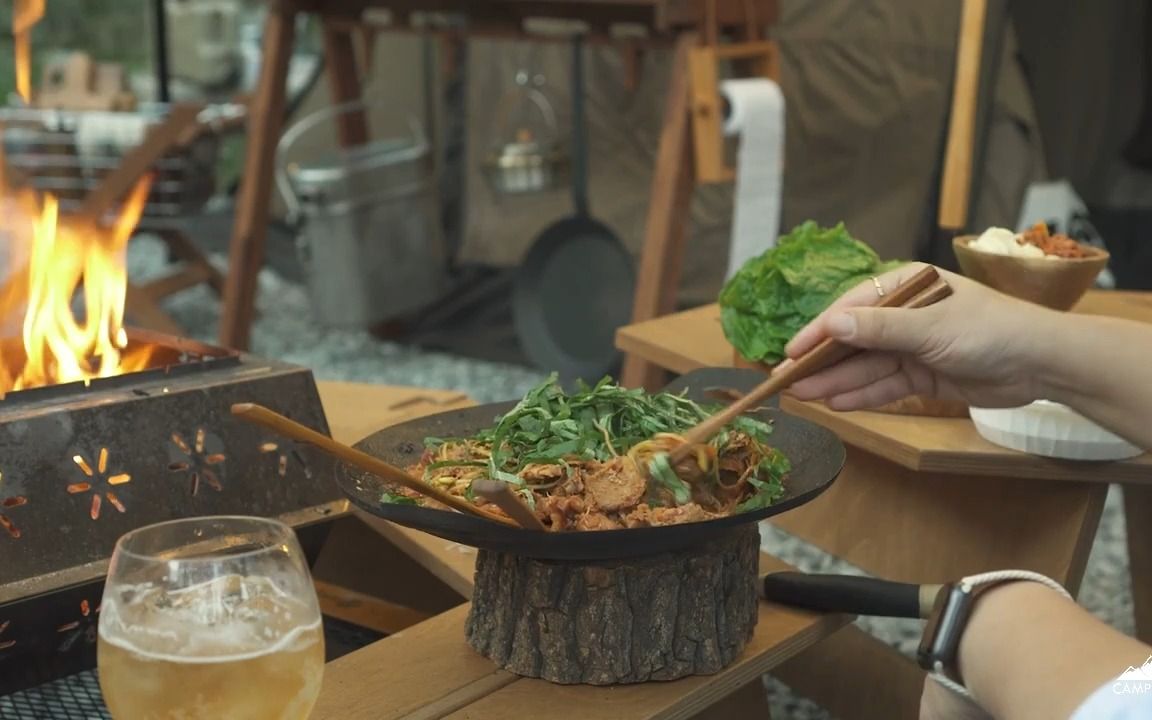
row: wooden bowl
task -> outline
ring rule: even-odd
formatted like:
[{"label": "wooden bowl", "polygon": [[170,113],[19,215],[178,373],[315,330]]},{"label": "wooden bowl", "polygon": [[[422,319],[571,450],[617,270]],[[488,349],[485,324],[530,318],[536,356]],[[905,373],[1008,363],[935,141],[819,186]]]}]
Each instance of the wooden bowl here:
[{"label": "wooden bowl", "polygon": [[983,252],[969,248],[968,243],[975,239],[975,234],[953,238],[953,248],[963,274],[968,277],[1008,295],[1062,311],[1070,310],[1094,283],[1100,272],[1107,266],[1110,256],[1107,251],[1087,245],[1082,246],[1090,254],[1083,258],[1067,258],[1049,259],[1009,256]]},{"label": "wooden bowl", "polygon": [[[875,412],[899,415],[912,415],[934,417],[949,417],[956,418],[969,417],[967,404],[921,396],[913,396],[876,408]],[[743,357],[740,352],[734,349],[734,359],[733,364],[737,367],[755,369],[770,373],[773,367],[763,363],[751,361]]]}]

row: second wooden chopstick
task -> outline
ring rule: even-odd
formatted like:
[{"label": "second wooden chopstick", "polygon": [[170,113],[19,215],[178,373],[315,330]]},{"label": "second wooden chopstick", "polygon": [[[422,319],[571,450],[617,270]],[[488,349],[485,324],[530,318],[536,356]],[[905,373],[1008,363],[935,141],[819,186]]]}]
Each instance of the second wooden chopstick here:
[{"label": "second wooden chopstick", "polygon": [[453,495],[442,489],[423,482],[403,470],[361,451],[346,445],[260,405],[249,403],[239,403],[232,406],[231,411],[234,416],[260,425],[299,442],[307,443],[351,465],[395,484],[403,486],[463,513],[470,514],[505,525],[517,525],[513,520],[480,508],[463,498]]}]

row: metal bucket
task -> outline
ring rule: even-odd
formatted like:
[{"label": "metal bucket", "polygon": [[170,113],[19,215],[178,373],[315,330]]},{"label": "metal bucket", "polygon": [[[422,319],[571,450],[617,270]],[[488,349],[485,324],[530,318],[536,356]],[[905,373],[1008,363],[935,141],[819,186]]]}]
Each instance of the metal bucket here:
[{"label": "metal bucket", "polygon": [[297,243],[308,280],[316,320],[325,325],[344,328],[365,328],[413,313],[438,298],[446,283],[446,255],[441,232],[435,170],[430,146],[420,123],[410,120],[411,137],[374,140],[353,148],[339,148],[310,160],[289,160],[291,151],[307,133],[329,126],[346,113],[367,111],[370,106],[358,101],[326,108],[304,118],[286,132],[277,146],[276,181],[287,206],[290,221],[298,227]]}]

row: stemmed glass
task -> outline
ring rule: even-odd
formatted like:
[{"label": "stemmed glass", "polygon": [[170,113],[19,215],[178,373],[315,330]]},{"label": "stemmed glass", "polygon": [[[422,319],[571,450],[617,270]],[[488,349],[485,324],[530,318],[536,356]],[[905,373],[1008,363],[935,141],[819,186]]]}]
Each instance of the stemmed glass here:
[{"label": "stemmed glass", "polygon": [[308,717],[320,691],[324,662],[324,645],[318,601],[302,551],[291,528],[277,521],[252,517],[231,516],[182,519],[144,527],[124,535],[118,542],[111,561],[99,622],[98,667],[104,699],[115,720],[158,718],[303,720]]}]

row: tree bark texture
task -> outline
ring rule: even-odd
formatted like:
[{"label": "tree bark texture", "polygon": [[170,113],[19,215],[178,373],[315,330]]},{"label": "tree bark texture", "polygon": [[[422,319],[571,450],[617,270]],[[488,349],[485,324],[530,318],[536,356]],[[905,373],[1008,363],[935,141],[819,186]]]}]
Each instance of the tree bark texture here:
[{"label": "tree bark texture", "polygon": [[466,627],[467,640],[475,650],[510,672],[563,684],[607,685],[672,680],[691,675],[717,673],[738,657],[752,635],[758,616],[757,577],[760,539],[756,524],[741,525],[723,537],[692,549],[638,559],[592,562],[551,561],[481,550],[478,556],[472,604]]}]

